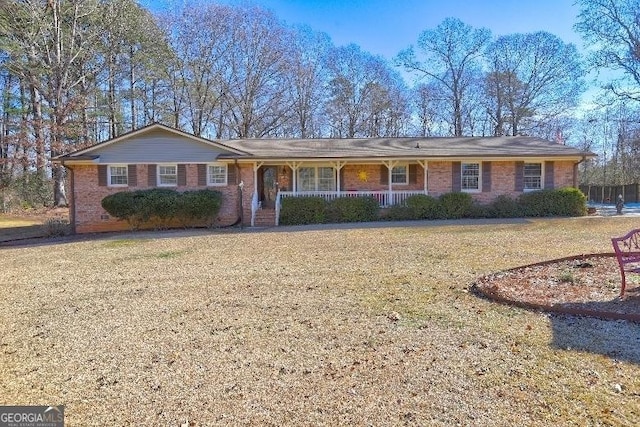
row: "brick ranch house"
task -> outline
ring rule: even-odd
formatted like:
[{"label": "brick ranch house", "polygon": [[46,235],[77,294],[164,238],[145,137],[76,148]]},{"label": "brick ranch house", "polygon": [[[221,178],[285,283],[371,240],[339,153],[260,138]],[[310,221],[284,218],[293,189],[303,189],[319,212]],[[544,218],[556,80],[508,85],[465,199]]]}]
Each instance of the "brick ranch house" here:
[{"label": "brick ranch house", "polygon": [[523,192],[578,185],[578,164],[595,154],[533,137],[436,137],[337,139],[257,139],[214,141],[199,137],[159,124],[154,124],[54,159],[68,169],[70,180],[70,223],[76,233],[124,230],[129,228],[128,224],[111,217],[101,208],[101,199],[114,192],[161,187],[183,190],[210,188],[223,193],[223,202],[215,225],[224,226],[240,223],[250,226],[277,225],[280,202],[284,197],[319,196],[330,199],[342,196],[374,196],[383,207],[401,203],[412,194],[428,194],[434,196],[456,191],[469,192],[479,203],[487,203],[499,195],[517,196]]}]

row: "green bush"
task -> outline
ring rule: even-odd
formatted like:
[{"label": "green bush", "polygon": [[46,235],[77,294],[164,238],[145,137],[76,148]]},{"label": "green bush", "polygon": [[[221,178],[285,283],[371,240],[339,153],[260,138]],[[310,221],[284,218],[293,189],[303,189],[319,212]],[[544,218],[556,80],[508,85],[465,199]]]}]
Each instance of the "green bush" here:
[{"label": "green bush", "polygon": [[441,195],[439,199],[445,219],[458,219],[471,216],[473,205],[473,200],[470,194],[462,192],[454,192]]},{"label": "green bush", "polygon": [[218,191],[204,190],[180,192],[170,189],[155,189],[118,192],[105,197],[101,202],[102,207],[111,215],[121,220],[126,220],[132,227],[136,228],[151,221],[159,222],[163,226],[169,226],[175,219],[185,226],[192,224],[196,221],[213,220],[217,215],[221,206],[222,196]]},{"label": "green bush", "polygon": [[220,210],[222,202],[222,196],[220,192],[205,189],[201,190],[184,192],[179,200],[176,211],[177,217],[185,221],[203,221],[209,219],[214,219],[215,215],[211,215],[212,211],[216,213]]},{"label": "green bush", "polygon": [[515,218],[523,216],[521,207],[517,201],[507,195],[499,195],[486,207],[487,216],[494,218]]},{"label": "green bush", "polygon": [[414,195],[407,198],[406,205],[411,212],[412,219],[440,219],[444,217],[444,213],[441,205],[437,198],[427,195]]},{"label": "green bush", "polygon": [[102,199],[101,206],[111,215],[120,220],[125,220],[130,222],[138,210],[136,204],[141,198],[136,196],[138,192],[122,191],[124,192],[119,192],[109,195]]},{"label": "green bush", "polygon": [[466,217],[471,218],[492,218],[492,213],[490,209],[489,205],[481,204],[474,202],[471,207]]},{"label": "green bush", "polygon": [[326,209],[326,221],[335,223],[346,222],[361,222],[374,221],[379,219],[379,205],[377,200],[372,197],[339,197],[328,203]]},{"label": "green bush", "polygon": [[582,216],[586,215],[586,198],[582,192],[574,188],[564,188],[556,190],[542,190],[529,192],[521,194],[518,198],[518,203],[521,207],[524,216],[531,217],[562,216]]},{"label": "green bush", "polygon": [[279,223],[282,225],[294,225],[315,224],[324,223],[326,219],[326,202],[324,198],[320,197],[288,197],[282,199],[280,213]]},{"label": "green bush", "polygon": [[412,220],[416,219],[414,210],[413,210],[407,206],[401,205],[394,205],[385,210],[381,218],[382,220],[397,221]]}]

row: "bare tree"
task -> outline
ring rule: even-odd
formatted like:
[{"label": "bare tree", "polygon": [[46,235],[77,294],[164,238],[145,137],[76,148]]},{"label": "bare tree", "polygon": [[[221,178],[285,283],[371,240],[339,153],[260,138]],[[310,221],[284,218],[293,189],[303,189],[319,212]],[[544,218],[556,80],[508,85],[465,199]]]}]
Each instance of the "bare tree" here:
[{"label": "bare tree", "polygon": [[407,115],[408,95],[399,75],[391,70],[387,63],[381,58],[362,51],[356,44],[343,47],[334,48],[328,57],[327,68],[329,75],[329,92],[325,107],[330,121],[332,137],[359,137],[388,136]]},{"label": "bare tree", "polygon": [[610,82],[606,87],[620,97],[640,102],[640,0],[577,0],[580,10],[575,28],[582,36],[588,46],[594,46],[589,58],[592,66],[598,69],[607,69],[621,73],[623,77]]},{"label": "bare tree", "polygon": [[324,33],[313,32],[309,27],[296,28],[295,37],[292,41],[295,51],[295,56],[292,62],[292,69],[287,75],[287,81],[286,86],[290,92],[289,96],[292,100],[292,107],[293,117],[290,127],[289,135],[304,138],[322,136],[325,125],[324,115],[322,113],[322,104],[326,95],[327,73],[323,65],[332,46],[330,38]]},{"label": "bare tree", "polygon": [[447,94],[451,112],[449,120],[453,135],[462,137],[464,127],[463,110],[467,95],[474,81],[474,73],[482,66],[480,61],[491,36],[489,30],[483,28],[475,29],[459,20],[454,18],[447,18],[439,25],[435,29],[422,31],[417,43],[419,55],[415,52],[413,46],[400,52],[396,58],[396,62],[408,71],[416,73],[442,86]]},{"label": "bare tree", "polygon": [[580,57],[575,46],[561,41],[558,37],[546,32],[538,32],[529,34],[514,34],[500,37],[488,47],[487,53],[490,70],[485,80],[488,111],[495,123],[494,134],[507,134],[516,135],[523,131],[528,131],[563,114],[577,105],[580,96],[584,89],[583,72]]}]

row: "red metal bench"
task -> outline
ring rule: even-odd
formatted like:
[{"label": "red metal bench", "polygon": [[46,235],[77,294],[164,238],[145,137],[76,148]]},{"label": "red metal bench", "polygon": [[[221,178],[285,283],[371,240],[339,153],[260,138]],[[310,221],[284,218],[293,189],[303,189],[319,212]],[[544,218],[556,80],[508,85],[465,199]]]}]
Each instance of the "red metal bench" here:
[{"label": "red metal bench", "polygon": [[621,237],[611,238],[613,246],[619,264],[622,280],[621,295],[619,296],[624,297],[626,285],[626,273],[633,273],[640,274],[640,229],[635,229]]}]

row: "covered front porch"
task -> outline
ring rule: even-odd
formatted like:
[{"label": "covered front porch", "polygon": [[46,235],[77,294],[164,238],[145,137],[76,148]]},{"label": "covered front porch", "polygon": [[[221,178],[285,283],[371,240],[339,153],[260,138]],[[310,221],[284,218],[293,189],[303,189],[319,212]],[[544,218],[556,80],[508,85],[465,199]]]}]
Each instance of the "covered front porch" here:
[{"label": "covered front porch", "polygon": [[404,204],[407,198],[413,195],[427,194],[427,161],[398,159],[372,162],[368,163],[343,161],[321,162],[287,162],[277,163],[257,162],[253,164],[255,190],[253,194],[251,206],[251,225],[278,225],[281,204],[283,199],[293,197],[321,197],[328,201],[343,197],[371,197],[377,200],[381,208]]}]

